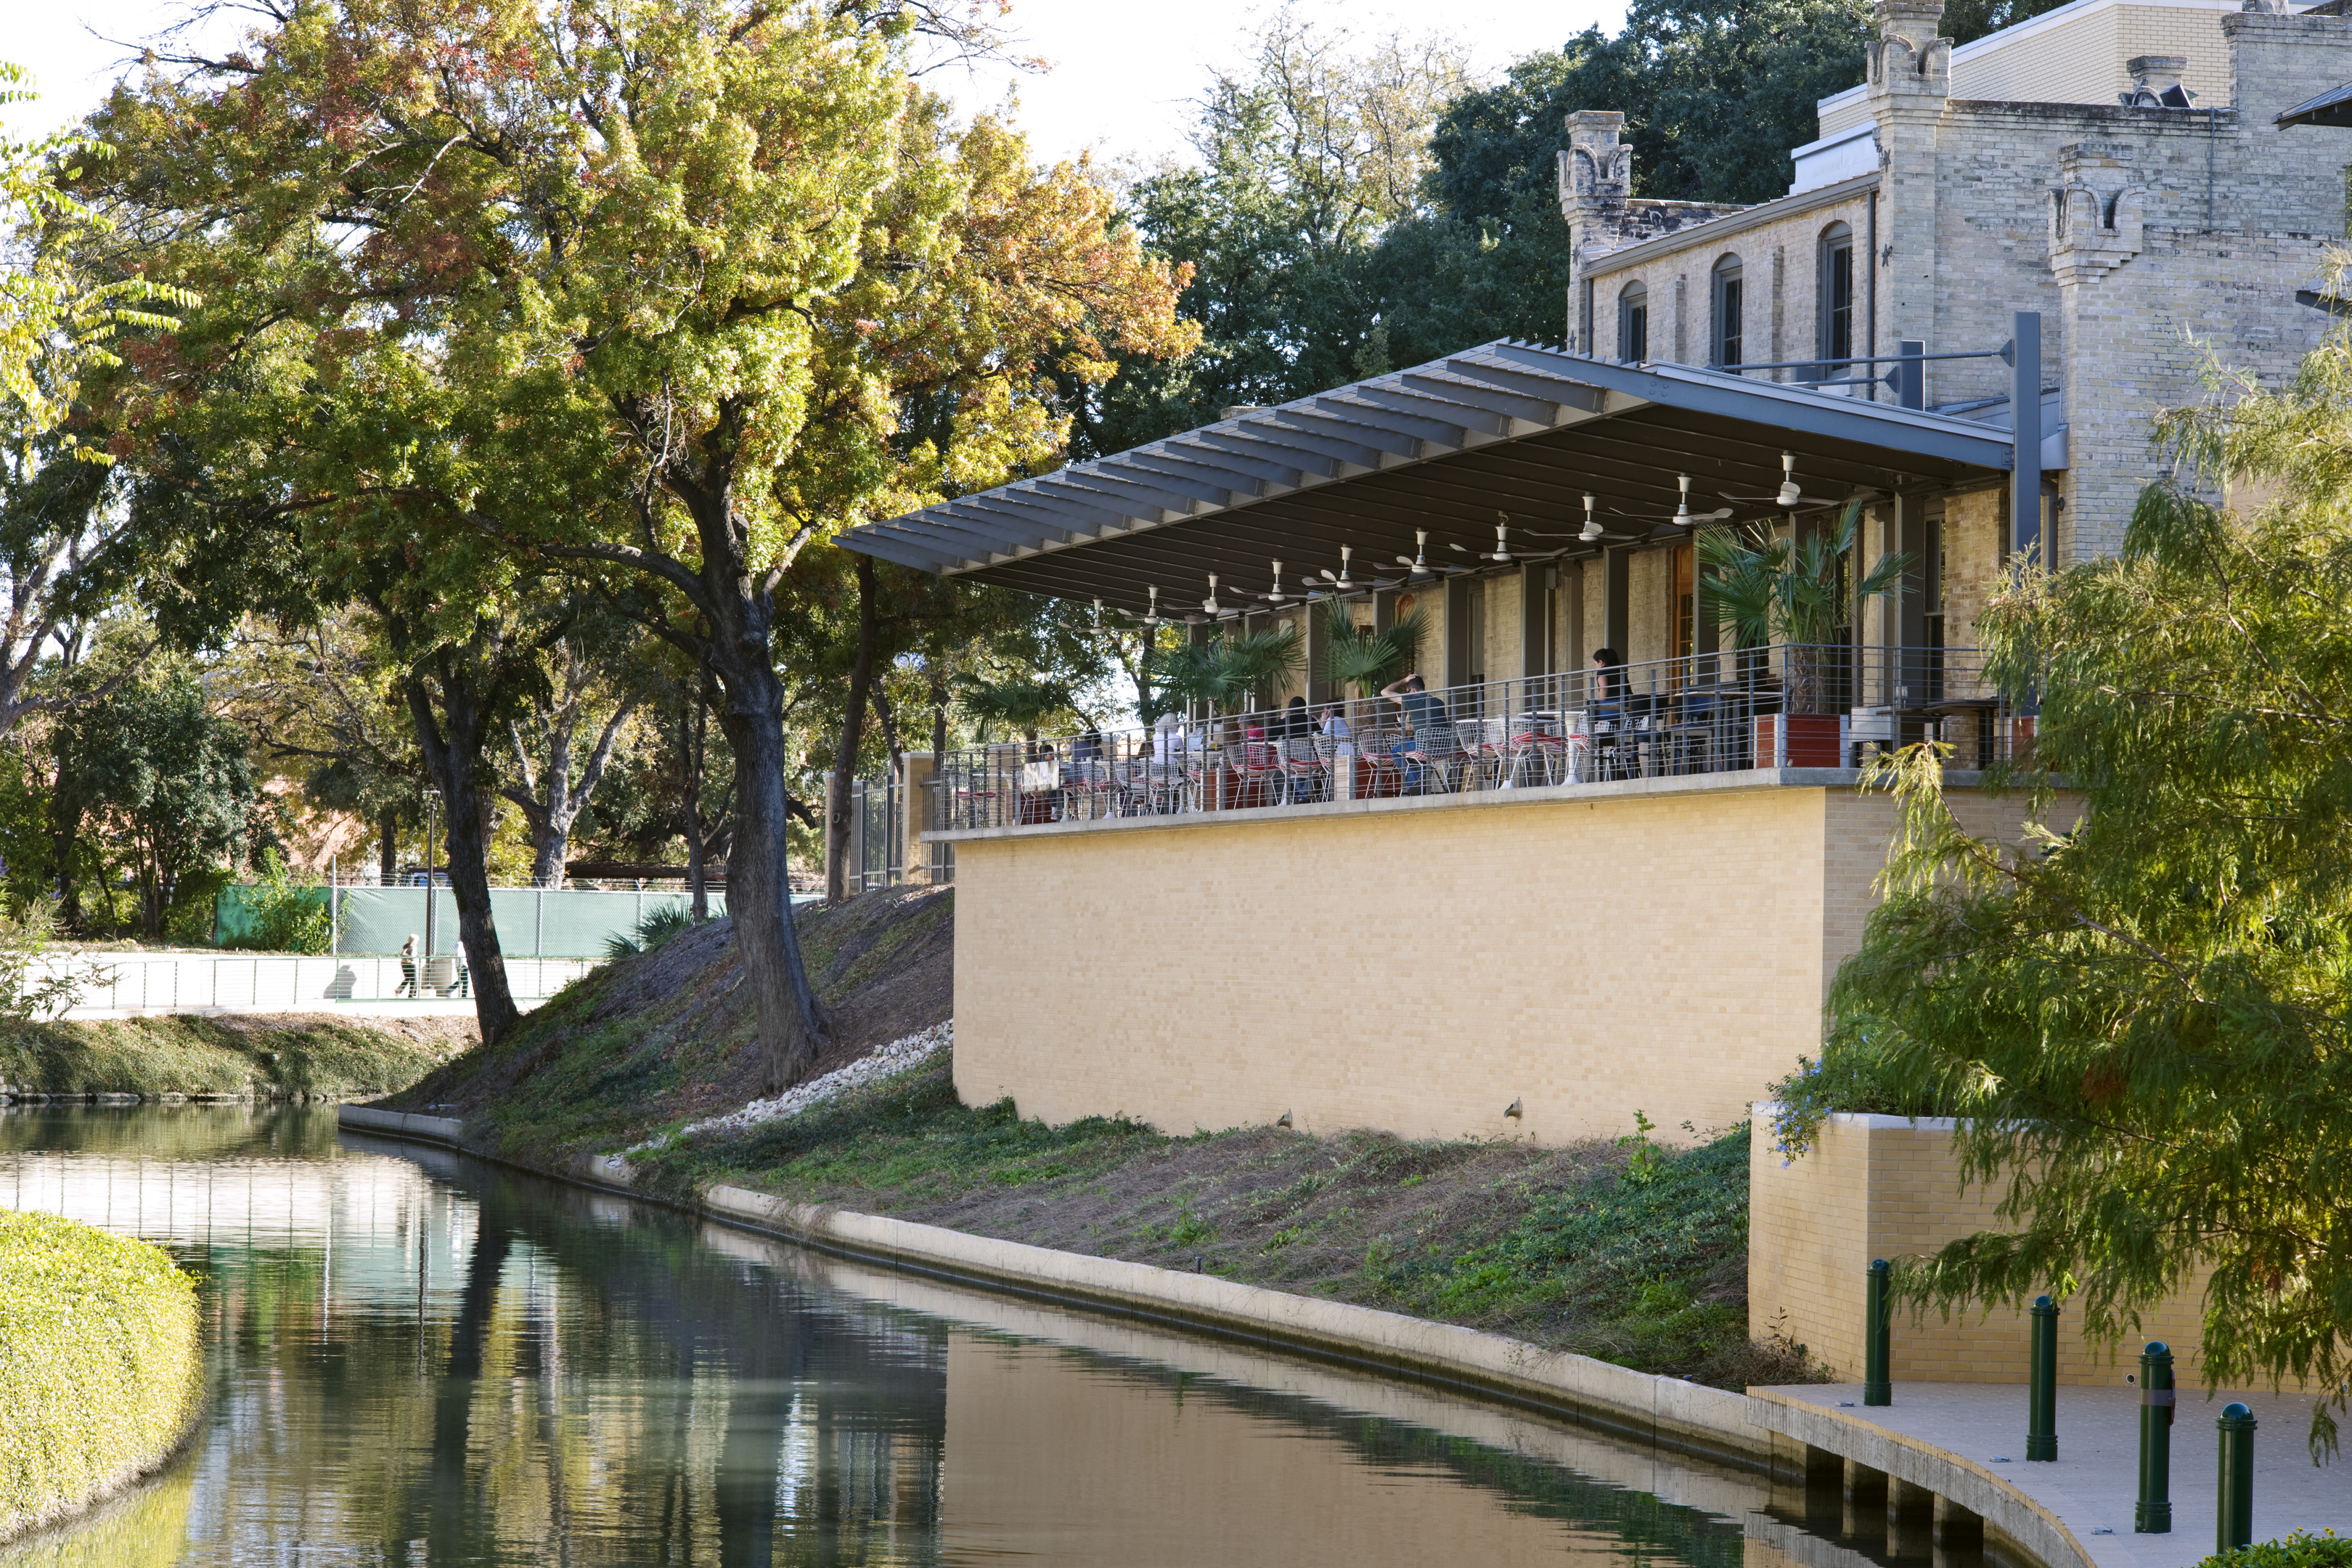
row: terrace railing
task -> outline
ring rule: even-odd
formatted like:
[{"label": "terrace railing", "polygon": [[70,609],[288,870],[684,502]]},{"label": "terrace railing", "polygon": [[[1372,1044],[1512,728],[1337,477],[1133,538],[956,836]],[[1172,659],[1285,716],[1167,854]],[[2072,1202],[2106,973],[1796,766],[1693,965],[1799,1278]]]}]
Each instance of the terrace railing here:
[{"label": "terrace railing", "polygon": [[1344,800],[1437,795],[1772,768],[1841,768],[1859,765],[1874,752],[1933,738],[1953,747],[1948,766],[1970,770],[2023,755],[2033,726],[1987,683],[1975,649],[1786,645],[1441,689],[1402,696],[1335,700],[1318,706],[1162,720],[1157,726],[984,744],[950,752],[939,767],[937,823],[950,831],[1283,806]]}]

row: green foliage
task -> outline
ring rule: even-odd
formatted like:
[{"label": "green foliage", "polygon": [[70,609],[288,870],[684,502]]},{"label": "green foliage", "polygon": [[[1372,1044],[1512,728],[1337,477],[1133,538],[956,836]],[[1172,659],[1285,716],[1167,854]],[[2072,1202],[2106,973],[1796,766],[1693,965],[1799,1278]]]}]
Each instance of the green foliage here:
[{"label": "green foliage", "polygon": [[29,900],[15,912],[0,911],[0,1018],[28,1020],[61,1013],[76,1001],[83,988],[101,980],[102,967],[51,957],[57,922],[55,905],[49,900]]},{"label": "green foliage", "polygon": [[1159,663],[1157,674],[1160,690],[1181,702],[1202,702],[1233,711],[1262,705],[1273,688],[1302,666],[1305,649],[1295,626],[1288,625],[1247,636],[1224,636],[1170,649]]},{"label": "green foliage", "polygon": [[2203,1559],[2197,1568],[2352,1568],[2352,1539],[2339,1538],[2332,1527],[2317,1536],[2301,1530],[2286,1537],[2213,1554]]},{"label": "green foliage", "polygon": [[1384,631],[1356,626],[1350,607],[1336,600],[1326,610],[1325,679],[1336,686],[1353,686],[1360,698],[1369,698],[1382,687],[1415,668],[1426,624],[1419,607],[1398,618]]},{"label": "green foliage", "polygon": [[[1914,751],[1874,776],[1897,793],[1903,822],[1863,944],[1833,983],[1825,1068],[1883,1081],[1961,1118],[1956,1146],[1969,1180],[2000,1189],[2002,1227],[1954,1242],[1903,1279],[1922,1300],[2015,1301],[2045,1288],[2073,1298],[2089,1333],[2110,1342],[2133,1333],[2149,1305],[2202,1284],[2202,1374],[2211,1387],[2290,1377],[2337,1391],[2352,1369],[2352,332],[2339,326],[2284,390],[2230,382],[2159,426],[2183,477],[2145,491],[2118,555],[2046,576],[2019,570],[1978,622],[1992,674],[2008,691],[2040,693],[2035,766],[2019,777],[2045,805],[2061,780],[2081,796],[2081,824],[2007,845],[1965,830],[1944,798],[1937,758]],[[2274,498],[2251,514],[2219,511],[2200,496],[2231,488]],[[2333,1446],[2333,1419],[2315,1411],[2315,1447]]]},{"label": "green foliage", "polygon": [[205,1356],[194,1284],[160,1248],[55,1215],[0,1210],[0,1379],[9,1390],[9,1419],[0,1425],[0,1535],[60,1517],[159,1461],[177,1445],[202,1409]]},{"label": "green foliage", "polygon": [[605,947],[607,960],[627,957],[651,951],[671,937],[692,929],[696,923],[690,905],[682,900],[659,906],[644,916],[631,932],[614,932],[607,938]]},{"label": "green foliage", "polygon": [[159,940],[184,876],[242,849],[256,792],[246,735],[236,724],[212,714],[200,682],[185,668],[172,668],[152,679],[130,680],[70,715],[58,734],[58,810],[79,814],[87,830],[114,838],[128,854],[140,893],[146,936]]},{"label": "green foliage", "polygon": [[281,854],[273,848],[264,853],[258,879],[243,889],[246,929],[221,941],[223,948],[320,955],[331,950],[335,934],[326,890],[311,884],[297,884],[291,879]]},{"label": "green foliage", "polygon": [[1033,741],[1048,720],[1074,712],[1072,693],[1058,681],[1011,679],[990,681],[968,678],[959,683],[959,702],[966,716],[983,726],[998,722]]},{"label": "green foliage", "polygon": [[1858,602],[1883,595],[1898,586],[1911,562],[1908,555],[1890,552],[1851,584],[1845,568],[1857,538],[1860,502],[1849,502],[1832,530],[1802,531],[1791,524],[1784,535],[1763,524],[1752,530],[1706,529],[1698,533],[1701,612],[1733,626],[1742,647],[1759,647],[1777,642],[1789,647],[1787,675],[1791,712],[1814,713],[1823,697],[1823,666],[1837,656],[1830,648]]},{"label": "green foliage", "polygon": [[406,1088],[444,1061],[453,1047],[392,1030],[327,1020],[296,1028],[239,1028],[235,1021],[188,1016],[158,1016],[119,1019],[0,1023],[0,1080],[16,1092],[246,1095],[308,1094],[349,1097],[378,1095]]}]

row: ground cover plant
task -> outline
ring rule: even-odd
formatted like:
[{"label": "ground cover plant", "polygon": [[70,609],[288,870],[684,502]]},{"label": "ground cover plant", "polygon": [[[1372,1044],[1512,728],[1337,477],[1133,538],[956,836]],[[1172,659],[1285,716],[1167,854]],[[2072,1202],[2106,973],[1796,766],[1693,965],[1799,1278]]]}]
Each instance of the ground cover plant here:
[{"label": "ground cover plant", "polygon": [[1011,1104],[963,1107],[944,1054],[920,1068],[733,1138],[688,1138],[639,1158],[646,1184],[681,1200],[719,1181],[1054,1248],[1155,1264],[1503,1332],[1533,1342],[1726,1386],[1807,1380],[1813,1374],[1801,1347],[1751,1341],[1745,1292],[1748,1137],[1742,1126],[1682,1149],[1653,1142],[1644,1128],[1622,1140],[1555,1149],[1467,1142],[1419,1142],[1364,1131],[1324,1139],[1266,1127],[1170,1138],[1131,1120],[1092,1118],[1056,1127],[1021,1119]]},{"label": "ground cover plant", "polygon": [[2332,1528],[2318,1535],[2300,1531],[2281,1539],[2259,1542],[2204,1558],[2199,1568],[2352,1568],[2352,1539],[2338,1537]]},{"label": "ground cover plant", "polygon": [[213,1017],[175,1015],[117,1019],[44,1022],[0,1018],[0,1092],[57,1094],[108,1093],[360,1097],[383,1094],[411,1085],[473,1041],[472,1020],[449,1018],[356,1020],[298,1015]]},{"label": "ground cover plant", "polygon": [[0,1385],[9,1389],[9,1418],[0,1424],[0,1538],[50,1521],[110,1491],[152,1466],[178,1445],[201,1408],[205,1369],[194,1285],[156,1247],[52,1215],[0,1211]]}]

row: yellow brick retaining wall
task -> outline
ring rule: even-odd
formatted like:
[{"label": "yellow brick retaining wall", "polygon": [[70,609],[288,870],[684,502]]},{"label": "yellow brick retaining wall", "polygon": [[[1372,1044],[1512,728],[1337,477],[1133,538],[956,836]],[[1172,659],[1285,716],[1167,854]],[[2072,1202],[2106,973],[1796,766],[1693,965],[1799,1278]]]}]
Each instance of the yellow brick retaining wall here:
[{"label": "yellow brick retaining wall", "polygon": [[[1961,1192],[1948,1120],[1855,1115],[1831,1116],[1812,1151],[1792,1163],[1778,1152],[1769,1106],[1759,1106],[1751,1133],[1748,1290],[1751,1328],[1760,1335],[1779,1331],[1806,1346],[1848,1382],[1862,1378],[1864,1275],[1872,1258],[1922,1255],[1978,1229],[2008,1228],[1993,1213],[2001,1192],[1979,1186]],[[2023,1383],[2028,1332],[2023,1312],[1997,1309],[1944,1318],[1931,1311],[1922,1323],[1898,1310],[1892,1333],[1892,1375],[1898,1381]],[[2176,1352],[2179,1377],[2185,1386],[2197,1375],[2200,1316],[2194,1296],[2168,1302],[2146,1318],[2141,1334],[2115,1355],[2082,1337],[2079,1311],[2061,1318],[2059,1381],[2069,1384],[2116,1384],[2132,1368],[2142,1340],[2163,1339]]]},{"label": "yellow brick retaining wall", "polygon": [[[1301,1131],[1378,1128],[1411,1137],[1522,1138],[1550,1145],[1627,1131],[1641,1110],[1675,1139],[1738,1123],[1751,1101],[1819,1045],[1823,991],[1835,966],[1857,943],[1895,817],[1891,800],[1854,793],[1850,773],[1751,773],[946,835],[957,849],[956,1086],[968,1103],[1012,1098],[1022,1114],[1053,1121],[1123,1112],[1174,1134],[1291,1119]],[[2002,821],[2013,837],[2018,806],[1956,791],[1955,805],[1980,832]]]}]

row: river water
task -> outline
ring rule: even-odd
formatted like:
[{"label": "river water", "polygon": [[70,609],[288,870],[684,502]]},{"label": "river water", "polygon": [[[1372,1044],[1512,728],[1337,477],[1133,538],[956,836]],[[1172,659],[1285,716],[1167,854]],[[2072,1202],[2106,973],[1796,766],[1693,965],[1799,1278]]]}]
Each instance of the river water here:
[{"label": "river water", "polygon": [[0,1112],[0,1204],[58,1212],[161,1244],[200,1277],[212,1363],[210,1410],[187,1451],[158,1478],[79,1525],[0,1550],[0,1568],[191,1564],[760,1564],[1515,1565],[1604,1559],[1657,1568],[1827,1568],[1887,1562],[1883,1530],[1841,1542],[1815,1498],[1814,1534],[1773,1502],[1762,1480],[1410,1384],[822,1258],[780,1243],[418,1147],[337,1132],[331,1108],[13,1108]]}]

